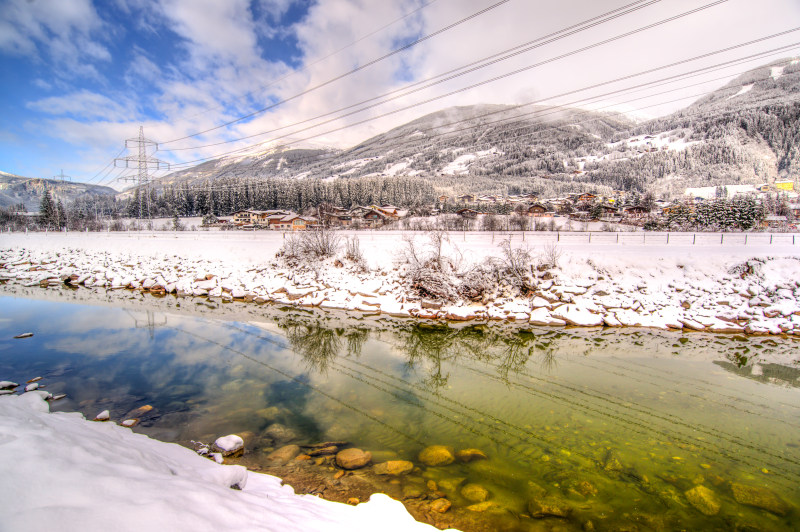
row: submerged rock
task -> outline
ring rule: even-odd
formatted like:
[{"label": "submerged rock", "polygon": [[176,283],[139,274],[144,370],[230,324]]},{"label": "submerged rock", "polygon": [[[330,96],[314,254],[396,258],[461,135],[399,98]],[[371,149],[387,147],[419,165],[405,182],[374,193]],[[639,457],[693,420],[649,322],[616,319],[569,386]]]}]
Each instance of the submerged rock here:
[{"label": "submerged rock", "polygon": [[419,461],[428,466],[434,467],[439,466],[448,465],[454,462],[455,458],[454,452],[452,447],[440,445],[433,445],[422,450],[419,455]]},{"label": "submerged rock", "polygon": [[274,423],[265,429],[262,434],[279,443],[287,443],[297,438],[295,431],[279,423]]},{"label": "submerged rock", "polygon": [[362,451],[361,449],[353,448],[340,451],[336,455],[336,464],[343,469],[359,469],[364,467],[371,462],[371,453]]},{"label": "submerged rock", "polygon": [[528,511],[531,516],[535,518],[556,517],[567,518],[573,509],[568,505],[566,501],[554,496],[548,496],[540,498],[533,498],[528,504]]},{"label": "submerged rock", "polygon": [[455,455],[457,459],[463,462],[467,463],[476,460],[484,460],[488,459],[487,455],[482,451],[478,449],[470,448],[457,451]]},{"label": "submerged rock", "polygon": [[786,516],[792,508],[784,501],[773,491],[768,488],[756,486],[751,486],[735,483],[730,483],[734,498],[738,503],[763,509],[780,516]]},{"label": "submerged rock", "polygon": [[440,498],[433,501],[430,506],[431,510],[436,512],[443,513],[447,512],[453,504],[446,498]]},{"label": "submerged rock", "polygon": [[281,463],[285,463],[297,457],[300,453],[300,447],[297,445],[286,445],[274,451],[267,455],[266,459],[270,461]]},{"label": "submerged rock", "polygon": [[479,484],[471,483],[462,487],[461,494],[464,498],[472,502],[478,503],[486,501],[490,496],[489,490]]},{"label": "submerged rock", "polygon": [[412,462],[403,460],[392,460],[375,465],[373,471],[379,475],[389,475],[398,476],[407,474],[413,470],[414,466]]},{"label": "submerged rock", "polygon": [[702,485],[699,485],[685,492],[686,498],[692,506],[705,515],[716,515],[720,510],[721,505],[714,493],[714,492]]}]

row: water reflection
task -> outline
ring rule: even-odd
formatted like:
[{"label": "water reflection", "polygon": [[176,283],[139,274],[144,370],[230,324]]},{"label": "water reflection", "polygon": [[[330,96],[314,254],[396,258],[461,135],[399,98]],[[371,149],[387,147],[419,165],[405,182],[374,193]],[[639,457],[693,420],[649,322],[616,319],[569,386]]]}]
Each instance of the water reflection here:
[{"label": "water reflection", "polygon": [[[52,393],[67,392],[70,398],[55,407],[82,410],[88,417],[109,406],[117,418],[146,402],[155,408],[137,430],[175,441],[207,440],[228,432],[250,432],[254,453],[267,452],[284,443],[347,440],[380,454],[416,461],[419,450],[430,443],[480,449],[490,457],[488,461],[424,469],[420,480],[446,483],[454,478],[483,485],[507,515],[529,515],[528,503],[539,494],[562,501],[572,509],[565,526],[579,528],[591,521],[597,529],[652,528],[746,528],[790,530],[797,510],[782,514],[738,501],[735,486],[744,485],[767,489],[797,507],[800,475],[799,370],[773,362],[796,348],[795,341],[658,332],[539,329],[517,330],[481,325],[455,327],[399,321],[363,322],[292,310],[278,312],[272,320],[229,322],[179,315],[3,298],[0,315],[0,378],[18,381],[42,374]],[[687,499],[697,485],[706,487],[722,505],[720,511],[707,517]],[[37,333],[26,343],[7,339],[23,329]],[[447,495],[458,504],[467,505],[457,490]]]}]

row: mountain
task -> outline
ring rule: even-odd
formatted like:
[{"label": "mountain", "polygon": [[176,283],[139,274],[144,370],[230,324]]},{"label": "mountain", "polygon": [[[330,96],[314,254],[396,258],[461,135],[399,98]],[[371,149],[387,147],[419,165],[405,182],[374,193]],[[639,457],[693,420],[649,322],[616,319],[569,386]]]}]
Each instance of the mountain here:
[{"label": "mountain", "polygon": [[117,191],[109,187],[57,180],[53,179],[28,178],[6,173],[0,171],[0,207],[5,208],[23,204],[26,211],[33,212],[38,211],[45,184],[55,201],[60,200],[65,204],[80,198],[84,198],[92,196],[111,196],[117,194]]},{"label": "mountain", "polygon": [[316,180],[375,178],[426,178],[440,193],[457,194],[469,192],[503,194],[531,191],[552,195],[578,190],[651,190],[662,196],[681,196],[686,187],[728,184],[752,184],[797,179],[800,167],[800,60],[783,59],[749,71],[678,112],[639,124],[618,113],[602,113],[571,108],[536,106],[478,105],[445,109],[420,118],[376,136],[346,150],[302,149],[257,145],[246,152],[218,159],[163,177],[156,186],[196,185],[219,180],[224,186],[244,180],[255,182],[276,178]]}]

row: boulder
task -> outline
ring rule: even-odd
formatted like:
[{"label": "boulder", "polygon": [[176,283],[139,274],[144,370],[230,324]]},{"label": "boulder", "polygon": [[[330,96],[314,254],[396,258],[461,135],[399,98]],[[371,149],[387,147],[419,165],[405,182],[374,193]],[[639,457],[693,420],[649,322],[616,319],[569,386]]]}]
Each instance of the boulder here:
[{"label": "boulder", "polygon": [[735,483],[730,483],[734,498],[738,503],[763,509],[780,516],[786,516],[792,508],[784,501],[773,491],[768,488],[756,486],[751,486]]},{"label": "boulder", "polygon": [[450,508],[452,504],[448,499],[444,498],[440,498],[433,501],[430,506],[431,510],[436,512],[443,513],[447,512]]},{"label": "boulder", "polygon": [[300,447],[297,445],[286,445],[268,454],[266,458],[269,461],[277,462],[281,464],[288,462],[298,456],[300,452]]},{"label": "boulder", "polygon": [[419,455],[419,461],[428,466],[434,467],[439,466],[448,465],[454,462],[455,458],[454,452],[452,447],[440,445],[433,445],[422,450]]},{"label": "boulder", "polygon": [[488,499],[490,495],[488,490],[479,484],[472,483],[464,485],[461,490],[461,495],[469,501],[476,503],[484,502]]},{"label": "boulder", "polygon": [[279,443],[287,443],[297,438],[295,431],[279,423],[274,423],[267,427],[262,433],[262,435],[266,436]]},{"label": "boulder", "polygon": [[398,476],[407,474],[413,470],[414,466],[412,462],[403,460],[393,460],[374,465],[374,472],[379,475],[389,475]]},{"label": "boulder", "polygon": [[702,513],[709,516],[717,514],[720,510],[721,505],[713,491],[703,485],[699,485],[685,492],[685,496],[689,503]]},{"label": "boulder", "polygon": [[241,456],[244,452],[244,441],[240,436],[234,434],[222,437],[221,437],[216,440],[212,446],[212,451],[219,453],[224,457],[230,457]]},{"label": "boulder", "polygon": [[463,462],[467,463],[476,460],[484,460],[488,459],[487,455],[482,451],[478,449],[470,448],[457,451],[455,455],[457,459]]},{"label": "boulder", "polygon": [[566,502],[559,498],[552,496],[547,497],[533,498],[528,504],[528,513],[534,518],[556,517],[565,518],[569,516],[572,509]]},{"label": "boulder", "polygon": [[361,449],[353,448],[340,451],[336,455],[336,464],[341,468],[350,470],[362,468],[371,462],[371,453],[362,451]]}]

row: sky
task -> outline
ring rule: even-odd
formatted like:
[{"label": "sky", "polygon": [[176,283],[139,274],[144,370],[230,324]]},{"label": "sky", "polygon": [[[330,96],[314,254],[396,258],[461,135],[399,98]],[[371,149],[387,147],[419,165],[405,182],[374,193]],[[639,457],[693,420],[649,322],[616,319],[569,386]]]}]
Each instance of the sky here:
[{"label": "sky", "polygon": [[[639,119],[662,115],[681,108],[753,67],[800,55],[800,2],[793,0],[565,0],[556,3],[539,0],[167,0],[0,0],[0,171],[27,177],[52,177],[62,172],[76,181],[122,188],[129,184],[119,179],[133,172],[113,165],[113,159],[134,154],[125,145],[143,129],[145,137],[157,143],[147,153],[180,169],[241,149],[253,153],[275,146],[347,148],[408,121],[445,108],[482,103],[564,105],[628,113]],[[639,85],[704,69],[711,69],[649,86]]]}]

